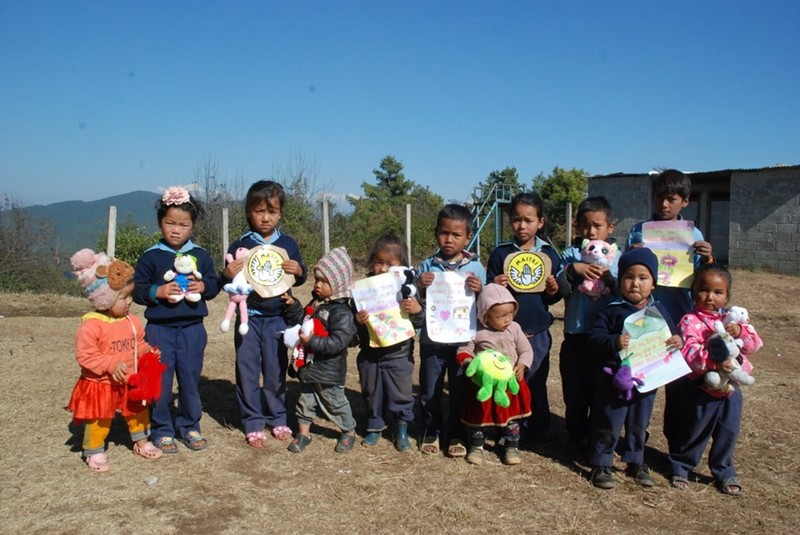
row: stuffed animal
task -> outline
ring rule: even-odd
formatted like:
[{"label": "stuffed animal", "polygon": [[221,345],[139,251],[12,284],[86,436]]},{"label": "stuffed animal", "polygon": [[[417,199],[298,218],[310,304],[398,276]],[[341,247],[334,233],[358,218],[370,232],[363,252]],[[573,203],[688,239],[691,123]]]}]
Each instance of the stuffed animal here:
[{"label": "stuffed animal", "polygon": [[[727,394],[732,393],[737,385],[752,385],[755,380],[752,376],[745,372],[738,359],[740,352],[740,348],[743,344],[742,340],[735,339],[727,332],[721,321],[714,321],[715,333],[707,340],[706,347],[710,359],[717,364],[717,369],[706,372],[704,379],[705,384],[713,389]],[[719,365],[727,360],[731,363],[732,371],[728,372],[723,371]]]},{"label": "stuffed animal", "polygon": [[[238,331],[243,336],[247,334],[249,330],[247,308],[246,301],[253,288],[248,282],[242,268],[233,278],[231,282],[223,286],[223,290],[228,293],[229,299],[229,303],[223,320],[220,325],[221,332],[229,332],[231,321],[238,306],[240,323]],[[226,254],[226,262],[230,263],[237,259],[246,257],[250,251],[249,249],[240,247],[235,251],[235,257],[230,254]]]},{"label": "stuffed animal", "polygon": [[633,391],[635,386],[642,386],[644,383],[642,379],[633,375],[630,363],[630,355],[621,361],[620,366],[615,370],[609,367],[604,367],[602,371],[612,377],[612,383],[619,392],[620,397],[626,401],[630,401],[633,397]]},{"label": "stuffed animal", "polygon": [[287,328],[284,332],[284,344],[290,349],[292,353],[290,357],[290,367],[296,371],[312,362],[314,357],[313,353],[307,352],[300,339],[301,332],[306,336],[314,335],[315,336],[327,337],[329,333],[318,318],[312,318],[314,311],[313,307],[307,306],[305,310],[305,315],[306,319],[300,324]]},{"label": "stuffed animal", "polygon": [[398,301],[412,297],[417,294],[417,290],[415,282],[416,276],[416,271],[412,268],[401,266],[391,266],[389,269],[389,273],[393,274],[400,283],[400,289],[398,292],[397,297]]},{"label": "stuffed animal", "polygon": [[156,348],[146,353],[138,359],[137,367],[138,371],[128,377],[128,400],[144,405],[157,402],[161,396],[162,384],[162,372],[167,369],[166,365],[160,362],[160,353]]},{"label": "stuffed animal", "polygon": [[202,280],[202,275],[197,269],[197,261],[195,257],[191,255],[185,255],[180,253],[175,256],[174,265],[175,270],[168,270],[164,275],[164,280],[168,282],[175,281],[179,286],[183,293],[170,295],[168,301],[175,303],[185,299],[190,302],[199,302],[202,296],[198,293],[189,291],[190,276],[194,276],[194,280]]},{"label": "stuffed animal", "polygon": [[[602,266],[608,268],[612,265],[616,255],[617,249],[617,245],[608,243],[601,240],[593,240],[583,239],[581,246],[581,253],[580,258],[581,262],[589,264],[597,264]],[[578,287],[579,291],[591,297],[596,301],[601,297],[610,293],[611,291],[602,278],[594,280],[585,279]]]},{"label": "stuffed animal", "polygon": [[491,397],[499,407],[510,407],[510,399],[505,390],[509,390],[513,395],[519,393],[519,386],[514,372],[513,365],[509,357],[493,349],[486,349],[477,353],[469,364],[465,372],[479,388],[476,394],[476,399],[482,403]]}]

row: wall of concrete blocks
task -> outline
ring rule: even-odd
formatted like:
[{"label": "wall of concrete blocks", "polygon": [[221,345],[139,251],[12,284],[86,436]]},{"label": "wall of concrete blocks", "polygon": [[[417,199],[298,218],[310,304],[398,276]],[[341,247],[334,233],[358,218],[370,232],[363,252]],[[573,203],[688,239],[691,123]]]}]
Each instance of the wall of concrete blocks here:
[{"label": "wall of concrete blocks", "polygon": [[615,230],[612,236],[620,247],[624,247],[629,231],[634,224],[647,219],[651,216],[651,200],[650,177],[646,175],[641,176],[609,177],[588,180],[588,196],[604,196],[610,203],[613,209],[616,222]]},{"label": "wall of concrete blocks", "polygon": [[734,267],[765,269],[782,273],[800,274],[800,169],[795,168],[787,169],[772,168],[758,171],[732,173],[730,189],[730,265]]}]

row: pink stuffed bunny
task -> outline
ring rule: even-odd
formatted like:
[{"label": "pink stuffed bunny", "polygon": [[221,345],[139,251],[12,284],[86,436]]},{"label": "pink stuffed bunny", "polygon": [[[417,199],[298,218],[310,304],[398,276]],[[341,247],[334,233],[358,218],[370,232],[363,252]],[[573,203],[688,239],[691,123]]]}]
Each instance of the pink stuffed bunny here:
[{"label": "pink stuffed bunny", "polygon": [[[246,302],[249,295],[253,290],[252,286],[248,282],[244,274],[244,269],[237,273],[230,283],[223,286],[224,291],[228,293],[230,302],[229,303],[223,320],[220,325],[221,332],[229,332],[231,320],[238,305],[239,312],[240,324],[238,331],[242,336],[246,335],[249,330],[247,308]],[[246,257],[251,250],[245,248],[237,248],[235,259]],[[226,254],[226,261],[229,263],[234,261],[234,257],[230,254]]]}]

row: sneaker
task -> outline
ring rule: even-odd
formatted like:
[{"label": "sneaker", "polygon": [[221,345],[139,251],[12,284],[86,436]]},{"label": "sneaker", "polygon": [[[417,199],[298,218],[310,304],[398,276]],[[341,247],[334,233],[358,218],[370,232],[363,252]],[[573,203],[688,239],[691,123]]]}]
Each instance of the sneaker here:
[{"label": "sneaker", "polygon": [[334,451],[338,453],[346,453],[351,451],[355,443],[355,433],[341,433],[337,441]]},{"label": "sneaker", "polygon": [[471,464],[478,465],[482,465],[484,458],[484,449],[481,447],[471,447],[468,452],[466,456],[466,461]]},{"label": "sneaker", "polygon": [[521,463],[521,459],[518,448],[513,446],[507,446],[504,448],[503,463],[507,465],[517,465]]},{"label": "sneaker", "polygon": [[656,484],[651,475],[649,467],[645,464],[632,464],[627,467],[628,474],[633,476],[635,482],[641,486],[646,487],[652,487]]},{"label": "sneaker", "polygon": [[305,449],[311,442],[311,437],[300,434],[297,434],[287,448],[289,452],[298,453],[302,453]]},{"label": "sneaker", "polygon": [[591,476],[591,482],[595,487],[605,489],[612,489],[615,487],[615,483],[611,467],[599,466],[593,469]]},{"label": "sneaker", "polygon": [[366,447],[371,447],[376,446],[379,441],[381,437],[381,432],[368,432],[362,440],[361,444]]}]

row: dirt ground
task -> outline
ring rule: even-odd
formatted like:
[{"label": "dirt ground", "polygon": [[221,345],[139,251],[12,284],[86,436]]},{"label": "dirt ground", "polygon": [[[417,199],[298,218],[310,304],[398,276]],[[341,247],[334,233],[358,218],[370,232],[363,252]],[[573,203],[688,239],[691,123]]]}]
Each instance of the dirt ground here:
[{"label": "dirt ground", "polygon": [[[348,456],[333,453],[336,431],[324,421],[312,429],[313,441],[304,455],[289,454],[284,443],[271,439],[262,451],[246,446],[240,427],[235,396],[232,333],[222,334],[218,328],[228,299],[223,295],[213,302],[207,325],[209,340],[201,387],[204,406],[203,430],[212,445],[206,450],[194,453],[181,446],[180,453],[151,463],[134,456],[124,425],[114,425],[109,446],[111,472],[92,475],[80,460],[80,431],[73,430],[65,406],[79,371],[73,355],[74,333],[87,303],[77,297],[0,295],[0,533],[161,533],[339,532],[592,533],[789,533],[800,524],[800,474],[794,448],[798,444],[800,323],[800,277],[735,270],[733,303],[747,308],[766,345],[754,358],[756,384],[745,389],[745,412],[735,460],[746,494],[738,499],[723,496],[712,486],[706,465],[699,467],[696,481],[685,493],[669,488],[661,423],[663,396],[661,392],[653,418],[647,459],[655,471],[656,488],[644,490],[618,472],[618,487],[610,492],[593,488],[587,479],[588,468],[566,454],[557,352],[562,338],[562,305],[555,306],[554,343],[548,387],[555,421],[548,442],[535,450],[522,452],[523,465],[508,468],[490,451],[487,463],[479,468],[451,458],[396,453],[388,438],[371,450],[358,446]],[[363,425],[365,412],[359,391],[353,351],[347,386],[357,419]],[[296,383],[289,381],[289,406],[296,398]]]}]

